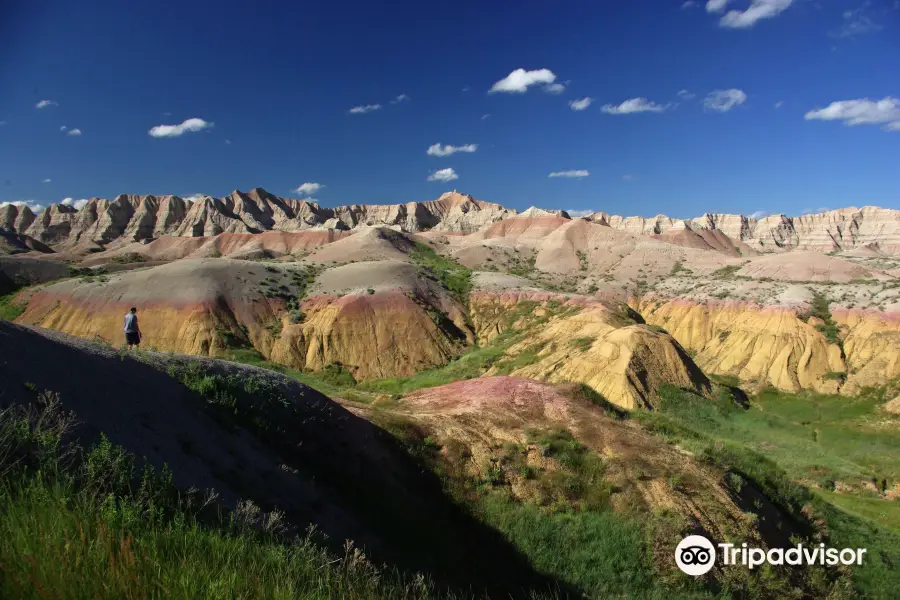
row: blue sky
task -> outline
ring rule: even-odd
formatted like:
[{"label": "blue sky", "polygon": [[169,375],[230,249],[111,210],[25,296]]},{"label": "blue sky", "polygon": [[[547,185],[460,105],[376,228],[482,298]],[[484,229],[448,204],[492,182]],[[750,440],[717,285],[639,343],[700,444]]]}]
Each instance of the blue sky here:
[{"label": "blue sky", "polygon": [[[686,218],[708,212],[786,212],[864,204],[900,207],[900,0],[818,0],[608,1],[430,2],[209,2],[147,3],[101,1],[57,2],[36,0],[0,10],[0,202],[25,201],[45,205],[67,198],[112,197],[119,193],[221,195],[258,186],[287,197],[303,183],[321,184],[313,195],[321,204],[390,203],[432,199],[453,188],[518,209],[535,206],[647,216],[662,213]],[[428,181],[434,173],[449,175],[457,180]],[[380,105],[380,109],[353,112],[352,107]],[[450,154],[445,145],[472,149]],[[437,143],[443,157],[426,154]]]}]

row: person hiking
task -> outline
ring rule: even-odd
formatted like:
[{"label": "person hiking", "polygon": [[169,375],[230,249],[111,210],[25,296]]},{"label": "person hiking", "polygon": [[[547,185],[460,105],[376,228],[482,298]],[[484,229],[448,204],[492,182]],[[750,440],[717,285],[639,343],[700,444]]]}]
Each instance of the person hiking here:
[{"label": "person hiking", "polygon": [[138,319],[136,313],[136,308],[132,307],[128,313],[126,313],[124,323],[124,330],[127,344],[129,349],[139,346],[141,339],[141,334],[138,323]]}]

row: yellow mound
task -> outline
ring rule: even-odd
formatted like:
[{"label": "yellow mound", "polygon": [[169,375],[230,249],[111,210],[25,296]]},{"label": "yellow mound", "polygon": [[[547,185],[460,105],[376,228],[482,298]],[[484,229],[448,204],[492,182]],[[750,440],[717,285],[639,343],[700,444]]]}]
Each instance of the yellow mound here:
[{"label": "yellow mound", "polygon": [[[706,394],[710,388],[710,382],[675,340],[667,334],[636,323],[625,312],[585,298],[574,298],[554,308],[559,302],[545,294],[498,294],[480,293],[472,296],[471,315],[480,339],[491,339],[504,332],[523,328],[530,319],[536,319],[535,326],[523,340],[512,345],[506,352],[507,362],[488,371],[488,375],[505,372],[552,383],[577,382],[585,383],[610,401],[626,409],[647,408],[653,407],[658,389],[664,383]],[[524,308],[525,312],[519,322],[509,317]]]}]

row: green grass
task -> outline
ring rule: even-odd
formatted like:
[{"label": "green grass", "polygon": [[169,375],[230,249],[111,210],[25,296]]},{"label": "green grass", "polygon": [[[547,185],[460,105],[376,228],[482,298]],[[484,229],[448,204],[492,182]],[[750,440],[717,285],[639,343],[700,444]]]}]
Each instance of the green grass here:
[{"label": "green grass", "polygon": [[816,328],[831,344],[841,344],[840,333],[839,327],[833,320],[829,309],[830,301],[827,296],[817,291],[813,291],[813,300],[811,304],[811,309],[810,316],[817,318],[824,322],[816,324]]},{"label": "green grass", "polygon": [[869,390],[857,397],[811,394],[790,394],[768,389],[755,397],[746,411],[723,397],[716,400],[704,399],[687,392],[664,386],[660,391],[661,411],[632,415],[646,427],[705,460],[752,482],[783,510],[803,522],[814,516],[824,521],[830,545],[841,547],[867,547],[870,559],[852,570],[853,584],[859,592],[875,598],[888,598],[900,584],[900,512],[900,503],[863,491],[855,493],[833,493],[835,481],[858,485],[870,481],[886,482],[889,488],[900,479],[900,464],[895,458],[900,455],[900,417],[892,424],[884,422],[888,417],[875,411],[885,401],[883,390]]},{"label": "green grass", "polygon": [[497,363],[497,369],[496,373],[499,375],[508,375],[517,370],[536,363],[539,359],[539,354],[546,347],[546,342],[536,342],[523,349],[513,356],[505,358]]},{"label": "green grass", "polygon": [[729,265],[716,270],[712,272],[711,277],[718,279],[727,279],[731,278],[741,269],[743,265]]},{"label": "green grass", "polygon": [[137,470],[134,457],[104,438],[85,453],[63,440],[75,422],[60,410],[57,396],[42,394],[40,410],[11,409],[0,412],[0,597],[28,599],[61,598],[134,599],[149,598],[308,598],[312,599],[423,598],[452,597],[435,592],[427,577],[409,579],[388,568],[375,568],[359,551],[348,545],[341,556],[325,550],[310,534],[290,540],[280,534],[284,528],[280,513],[261,511],[251,503],[242,503],[232,512],[219,508],[207,497],[180,493],[173,485],[169,471]]},{"label": "green grass", "polygon": [[597,339],[593,337],[578,337],[580,338],[575,338],[570,341],[570,345],[575,348],[583,352],[588,350],[593,344]]},{"label": "green grass", "polygon": [[4,296],[0,296],[0,320],[12,321],[19,317],[24,312],[27,307],[27,303],[16,303],[14,299],[18,292],[15,292]]},{"label": "green grass", "polygon": [[139,254],[132,252],[127,253],[113,257],[112,262],[118,264],[125,264],[146,262],[146,258]]},{"label": "green grass", "polygon": [[648,552],[645,526],[640,523],[621,516],[611,511],[565,512],[550,514],[533,505],[515,503],[501,493],[491,493],[480,503],[481,517],[509,538],[537,569],[553,574],[583,591],[591,598],[649,598],[668,599],[713,597],[704,591],[673,588],[662,584],[656,573]]},{"label": "green grass", "polygon": [[[547,467],[530,467],[525,462],[529,451],[523,445],[511,443],[495,445],[480,477],[469,475],[466,466],[473,458],[467,447],[456,440],[448,440],[446,448],[439,448],[414,427],[395,416],[389,428],[427,468],[440,474],[449,493],[483,523],[502,533],[535,568],[572,587],[573,597],[606,598],[712,598],[697,582],[681,576],[671,578],[663,577],[654,556],[655,528],[662,522],[655,517],[623,514],[609,509],[607,501],[613,488],[604,479],[605,470],[602,457],[576,440],[570,431],[561,428],[529,429],[526,433],[529,447],[538,446]],[[515,498],[511,492],[510,480],[518,475],[535,487],[536,495],[526,500]],[[668,562],[662,567],[668,571],[674,568]]]},{"label": "green grass", "polygon": [[682,261],[676,261],[673,266],[670,273],[671,276],[676,276],[682,273],[686,275],[692,274],[692,271],[689,269],[684,267]]},{"label": "green grass", "polygon": [[447,364],[440,367],[423,371],[409,377],[401,377],[362,382],[357,386],[361,390],[396,395],[404,395],[423,388],[439,386],[457,381],[479,377],[500,359],[513,340],[512,335],[500,336],[490,345],[473,349]]},{"label": "green grass", "polygon": [[243,348],[229,349],[223,357],[228,360],[271,370],[282,374],[298,382],[308,386],[327,396],[368,403],[374,400],[374,395],[359,390],[355,380],[349,372],[340,365],[332,364],[319,371],[301,371],[265,360],[255,349]]},{"label": "green grass", "polygon": [[423,592],[424,597],[438,597],[427,589],[427,583],[406,582],[379,571],[351,553],[336,558],[308,539],[279,544],[257,535],[228,533],[203,527],[186,515],[152,523],[127,517],[137,509],[127,501],[98,504],[64,484],[33,483],[21,489],[6,489],[0,496],[0,562],[3,576],[0,580],[0,595],[7,598],[33,599],[53,597],[109,599],[142,598],[283,598],[350,598],[354,599],[406,597],[410,592]]},{"label": "green grass", "polygon": [[426,271],[453,295],[465,307],[468,303],[468,296],[472,287],[472,271],[453,260],[437,253],[427,244],[416,242],[414,251],[409,254],[412,261]]}]

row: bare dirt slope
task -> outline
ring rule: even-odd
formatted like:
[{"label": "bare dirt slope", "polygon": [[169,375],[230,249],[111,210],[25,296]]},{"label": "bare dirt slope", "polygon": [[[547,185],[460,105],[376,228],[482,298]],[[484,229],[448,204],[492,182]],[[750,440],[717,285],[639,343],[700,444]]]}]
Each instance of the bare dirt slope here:
[{"label": "bare dirt slope", "polygon": [[66,277],[69,275],[68,265],[61,261],[40,259],[18,255],[16,256],[0,256],[0,296],[18,287],[43,283]]}]

